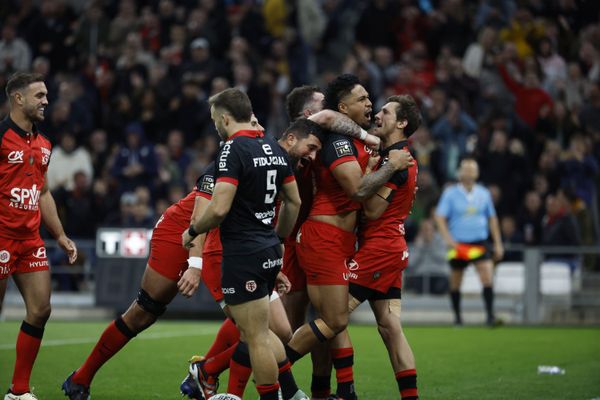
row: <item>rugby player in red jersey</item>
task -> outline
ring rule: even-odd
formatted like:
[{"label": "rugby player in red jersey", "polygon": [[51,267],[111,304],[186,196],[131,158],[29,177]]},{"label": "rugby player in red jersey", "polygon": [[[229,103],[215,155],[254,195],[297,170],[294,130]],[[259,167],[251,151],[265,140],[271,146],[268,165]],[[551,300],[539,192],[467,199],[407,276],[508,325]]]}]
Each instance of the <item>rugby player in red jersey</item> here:
[{"label": "rugby player in red jersey", "polygon": [[6,87],[6,94],[9,101],[9,114],[0,124],[0,173],[2,180],[0,187],[0,290],[0,310],[6,292],[8,277],[12,276],[23,298],[27,314],[21,325],[16,344],[16,357],[11,386],[4,400],[35,400],[29,385],[30,375],[40,347],[45,325],[51,313],[50,299],[51,279],[45,245],[39,233],[41,221],[69,257],[69,263],[73,263],[77,257],[76,244],[66,236],[58,216],[54,199],[46,184],[46,177],[52,146],[50,142],[37,128],[35,124],[44,120],[44,111],[48,103],[46,86],[41,75],[26,73],[16,73],[9,78]]},{"label": "rugby player in red jersey", "polygon": [[[346,328],[348,321],[348,273],[347,261],[354,255],[356,238],[354,231],[357,220],[357,214],[362,202],[368,211],[371,206],[367,200],[398,170],[403,169],[412,164],[412,158],[408,152],[397,150],[390,151],[387,165],[370,174],[363,176],[371,154],[363,143],[340,135],[329,134],[326,138],[315,166],[316,192],[308,219],[302,226],[297,237],[297,248],[300,264],[306,274],[309,299],[321,317],[303,325],[294,335],[286,347],[288,358],[294,362],[312,349],[316,344],[332,339]],[[329,84],[325,96],[325,106],[344,114],[364,128],[369,128],[371,121],[372,105],[366,90],[354,75],[341,75]],[[334,340],[331,344],[331,354],[338,382],[338,396],[348,400],[356,398],[351,371],[353,356],[352,347],[338,347]]]},{"label": "rugby player in red jersey", "polygon": [[[417,162],[408,169],[396,172],[377,192],[369,201],[372,207],[364,209],[368,220],[360,225],[358,237],[359,250],[348,264],[350,276],[349,290],[350,294],[349,307],[350,313],[363,302],[368,300],[376,318],[378,330],[387,348],[402,400],[418,400],[415,360],[400,323],[402,275],[408,264],[408,247],[405,239],[404,223],[412,207],[417,188]],[[407,95],[390,97],[376,116],[376,129],[372,132],[381,138],[383,149],[380,153],[380,159],[374,170],[382,168],[388,161],[388,153],[394,149],[403,149],[408,151],[408,138],[419,127],[421,120],[420,112],[414,99]],[[338,335],[338,339],[351,346],[347,330]]]}]

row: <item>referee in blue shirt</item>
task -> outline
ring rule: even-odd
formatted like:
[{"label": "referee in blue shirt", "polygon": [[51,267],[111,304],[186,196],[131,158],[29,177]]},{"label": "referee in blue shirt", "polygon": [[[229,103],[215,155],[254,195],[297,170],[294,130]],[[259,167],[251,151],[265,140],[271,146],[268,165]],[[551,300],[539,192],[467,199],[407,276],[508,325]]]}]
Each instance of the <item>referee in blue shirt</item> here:
[{"label": "referee in blue shirt", "polygon": [[435,218],[439,231],[449,249],[448,255],[451,267],[450,286],[451,303],[455,314],[455,324],[461,325],[462,321],[460,309],[460,288],[463,277],[464,269],[472,262],[477,269],[483,288],[483,295],[487,316],[487,324],[491,326],[495,324],[495,319],[493,309],[493,262],[489,250],[489,240],[490,232],[493,243],[493,260],[498,261],[502,259],[504,251],[501,238],[498,220],[489,191],[484,187],[476,183],[479,175],[478,163],[473,158],[466,158],[461,161],[458,173],[459,183],[448,187],[443,192],[435,213]]}]

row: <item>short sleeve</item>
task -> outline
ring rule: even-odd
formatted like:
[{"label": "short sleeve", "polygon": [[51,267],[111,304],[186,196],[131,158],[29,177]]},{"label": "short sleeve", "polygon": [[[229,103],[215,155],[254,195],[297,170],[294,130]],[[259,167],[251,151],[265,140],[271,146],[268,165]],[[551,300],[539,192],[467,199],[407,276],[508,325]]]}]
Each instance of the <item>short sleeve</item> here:
[{"label": "short sleeve", "polygon": [[488,189],[484,189],[485,195],[485,202],[484,213],[487,218],[490,218],[496,216],[496,213],[492,198],[490,193]]},{"label": "short sleeve", "polygon": [[243,164],[241,154],[240,144],[234,140],[232,141],[228,141],[221,149],[217,158],[216,173],[216,183],[221,182],[227,182],[237,186],[243,172]]},{"label": "short sleeve", "polygon": [[342,163],[353,161],[357,161],[356,154],[356,149],[350,140],[342,136],[336,135],[330,135],[325,145],[321,151],[321,157],[324,164],[330,171]]},{"label": "short sleeve", "polygon": [[215,166],[214,162],[207,167],[203,173],[198,179],[196,183],[195,189],[198,195],[210,200],[212,196],[215,183]]},{"label": "short sleeve", "polygon": [[437,206],[436,211],[436,215],[439,215],[448,218],[450,214],[451,203],[451,199],[450,190],[452,190],[452,188],[448,188],[443,192],[440,200]]}]

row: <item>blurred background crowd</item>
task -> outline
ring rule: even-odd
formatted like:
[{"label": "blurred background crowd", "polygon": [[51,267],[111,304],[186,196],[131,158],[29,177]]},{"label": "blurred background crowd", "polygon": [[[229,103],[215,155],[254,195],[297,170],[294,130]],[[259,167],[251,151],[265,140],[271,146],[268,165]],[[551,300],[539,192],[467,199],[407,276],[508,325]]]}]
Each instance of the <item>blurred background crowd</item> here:
[{"label": "blurred background crowd", "polygon": [[[50,100],[42,130],[53,139],[54,148],[47,178],[66,230],[74,238],[94,238],[97,226],[152,227],[167,206],[185,196],[218,147],[218,137],[210,120],[207,98],[231,85],[246,90],[253,103],[255,113],[269,134],[277,135],[286,128],[285,97],[294,86],[316,83],[322,87],[339,73],[356,73],[369,92],[377,110],[389,95],[409,93],[419,101],[425,123],[410,139],[419,165],[419,191],[408,226],[408,237],[431,263],[438,262],[427,246],[440,242],[429,216],[445,184],[454,180],[460,158],[472,154],[480,162],[481,180],[491,191],[500,218],[504,242],[533,245],[598,244],[598,201],[600,145],[600,3],[596,0],[144,0],[3,0],[0,5],[0,88],[14,71],[29,70],[45,75]],[[9,110],[3,90],[0,99],[0,116]],[[505,259],[520,258],[520,254],[508,252]],[[599,268],[593,261],[586,268]]]}]

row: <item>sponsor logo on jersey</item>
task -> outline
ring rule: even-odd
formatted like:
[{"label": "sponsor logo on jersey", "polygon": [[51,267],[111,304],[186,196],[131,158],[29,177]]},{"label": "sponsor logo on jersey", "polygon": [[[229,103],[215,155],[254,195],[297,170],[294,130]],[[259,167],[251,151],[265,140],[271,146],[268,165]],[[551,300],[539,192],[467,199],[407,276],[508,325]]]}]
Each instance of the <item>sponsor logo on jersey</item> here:
[{"label": "sponsor logo on jersey", "polygon": [[12,188],[10,192],[11,194],[10,203],[10,207],[27,210],[33,211],[37,211],[39,207],[39,201],[41,192],[37,189],[37,185],[35,184],[30,188]]},{"label": "sponsor logo on jersey", "polygon": [[42,166],[44,166],[48,164],[50,157],[51,153],[50,149],[44,148],[46,147],[41,147],[40,149],[42,153]]},{"label": "sponsor logo on jersey", "polygon": [[282,258],[278,258],[273,260],[271,259],[269,259],[262,264],[262,268],[265,269],[269,269],[274,268],[278,266],[282,266],[283,264],[283,260]]},{"label": "sponsor logo on jersey", "polygon": [[7,250],[3,250],[1,251],[0,252],[0,263],[8,263],[8,260],[9,262],[11,256],[9,252]]},{"label": "sponsor logo on jersey", "polygon": [[213,193],[214,185],[214,177],[208,175],[203,177],[202,181],[198,190],[206,193],[211,194]]},{"label": "sponsor logo on jersey", "polygon": [[254,167],[258,167],[276,165],[288,166],[286,159],[282,156],[270,156],[268,157],[257,157],[253,158],[253,161]]},{"label": "sponsor logo on jersey", "polygon": [[353,155],[353,152],[350,143],[346,140],[339,140],[337,141],[333,142],[337,157],[349,156]]},{"label": "sponsor logo on jersey", "polygon": [[226,144],[222,147],[221,152],[219,158],[218,167],[219,171],[224,172],[224,171],[228,171],[227,164],[227,160],[229,153],[230,155],[232,141],[229,141],[225,143]]},{"label": "sponsor logo on jersey", "polygon": [[18,150],[14,151],[12,151],[8,154],[7,158],[7,162],[10,164],[24,163],[23,162],[24,151]]},{"label": "sponsor logo on jersey", "polygon": [[44,260],[42,261],[35,261],[29,262],[29,268],[47,267],[49,264],[48,260]]},{"label": "sponsor logo on jersey", "polygon": [[222,293],[225,294],[235,294],[235,288],[222,288]]},{"label": "sponsor logo on jersey", "polygon": [[358,279],[358,275],[356,273],[352,272],[344,272],[343,274],[343,278],[346,282],[347,281],[350,279]]},{"label": "sponsor logo on jersey", "polygon": [[33,257],[40,259],[45,259],[46,257],[46,248],[44,247],[39,247],[33,254],[32,252]]},{"label": "sponsor logo on jersey", "polygon": [[271,225],[272,221],[275,216],[275,211],[274,209],[266,212],[257,212],[254,214],[256,218],[266,225]]},{"label": "sponsor logo on jersey", "polygon": [[252,293],[257,289],[257,285],[255,281],[254,280],[250,280],[245,283],[245,287],[246,291]]},{"label": "sponsor logo on jersey", "polygon": [[346,262],[346,266],[350,271],[354,271],[359,269],[359,264],[353,259],[348,262]]}]

